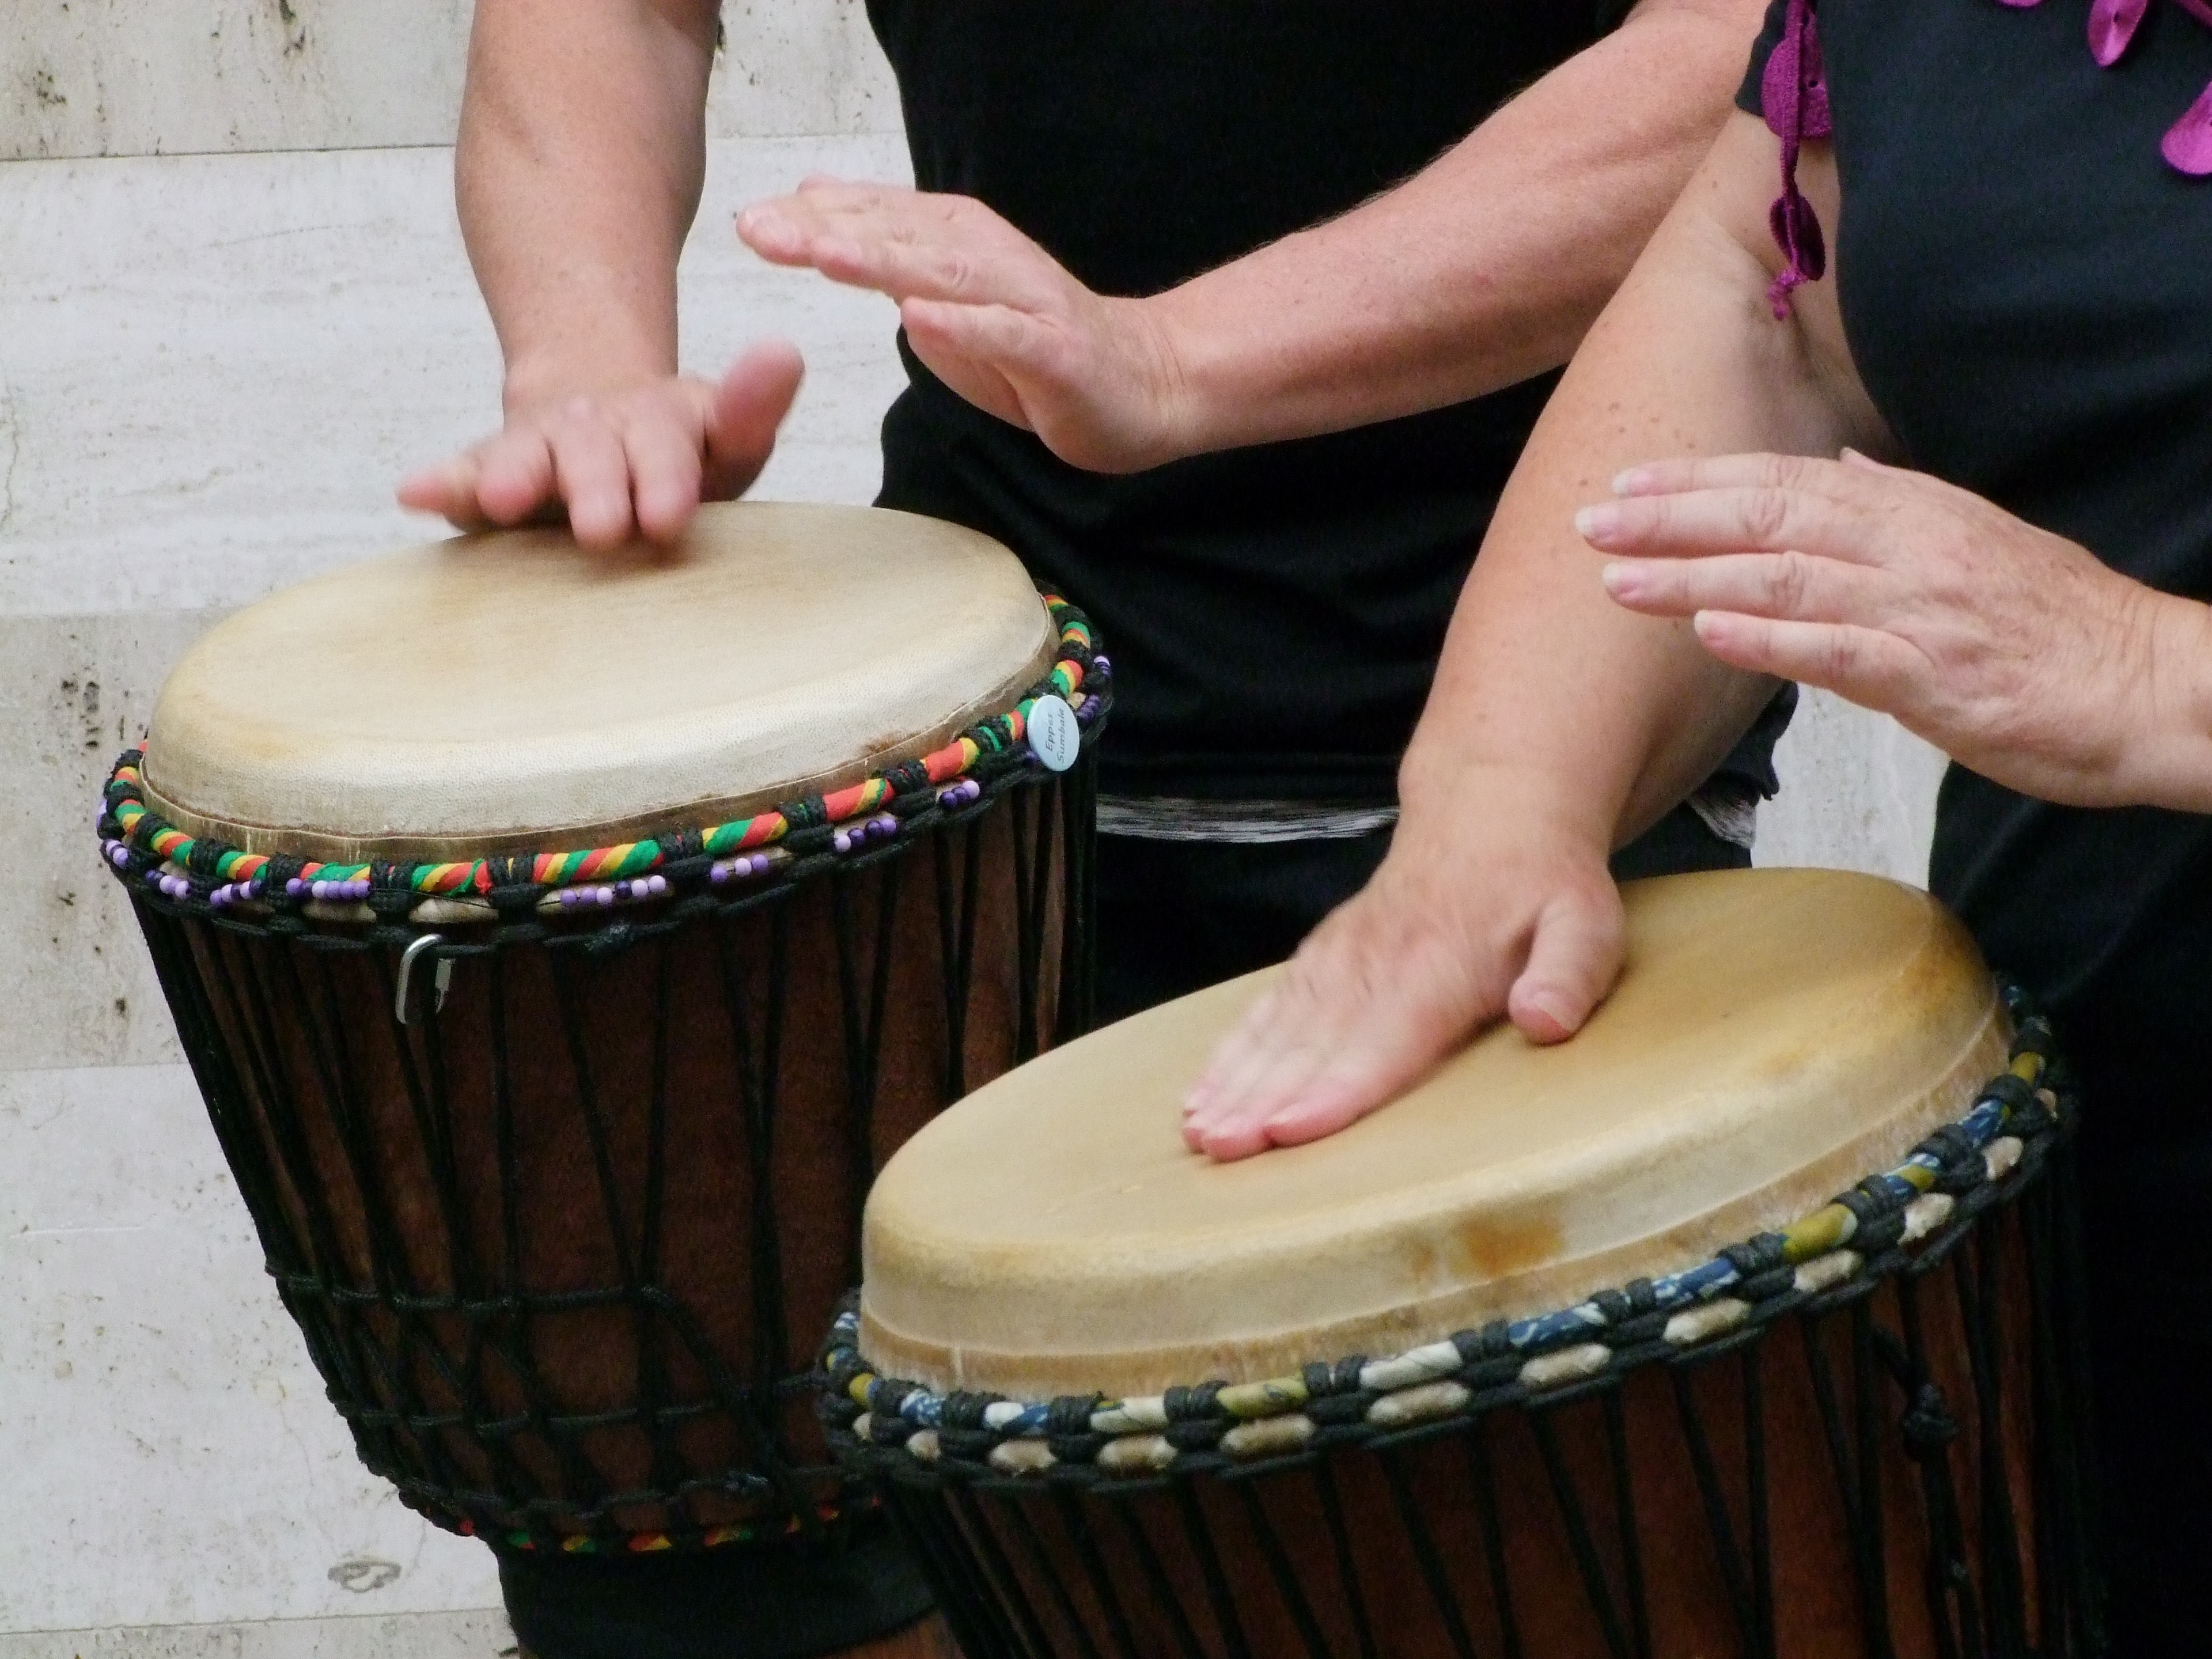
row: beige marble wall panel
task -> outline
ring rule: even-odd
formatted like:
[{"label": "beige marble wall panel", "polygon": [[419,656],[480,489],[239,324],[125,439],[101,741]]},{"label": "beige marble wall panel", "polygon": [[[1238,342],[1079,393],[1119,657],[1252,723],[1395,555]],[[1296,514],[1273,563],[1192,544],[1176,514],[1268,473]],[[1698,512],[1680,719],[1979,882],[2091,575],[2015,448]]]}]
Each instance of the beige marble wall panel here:
[{"label": "beige marble wall panel", "polygon": [[[397,477],[486,431],[498,418],[498,352],[458,237],[447,153],[392,149],[315,155],[29,163],[0,166],[0,615],[235,605],[340,560],[440,532],[392,504]],[[750,337],[782,334],[807,355],[811,376],[760,492],[781,498],[866,501],[878,478],[874,429],[903,378],[891,347],[896,315],[887,301],[761,263],[736,243],[730,222],[737,209],[815,170],[904,177],[903,146],[884,135],[818,140],[727,141],[712,145],[707,194],[682,270],[687,364],[713,373]]]},{"label": "beige marble wall panel", "polygon": [[378,1618],[362,1617],[237,1624],[64,1632],[0,1637],[0,1659],[514,1659],[514,1640],[501,1615],[489,1612]]},{"label": "beige marble wall panel", "polygon": [[450,143],[459,103],[471,0],[10,0],[0,33],[0,158],[104,156]]},{"label": "beige marble wall panel", "polygon": [[709,131],[721,137],[835,133],[897,133],[901,129],[896,85],[867,21],[863,0],[726,0],[723,9],[725,49],[718,58],[709,96]]},{"label": "beige marble wall panel", "polygon": [[11,850],[9,878],[0,884],[0,1072],[19,1067],[130,1063],[179,1058],[174,1034],[120,885],[100,865],[92,825],[100,786],[117,754],[142,736],[160,682],[179,654],[216,618],[211,612],[154,611],[47,618],[0,616],[0,762],[7,778],[0,797],[0,831]]},{"label": "beige marble wall panel", "polygon": [[1936,793],[1946,763],[1941,753],[1884,716],[1859,708],[1823,691],[1808,690],[1776,757],[1782,792],[1760,809],[1755,861],[1763,866],[1813,866],[1859,870],[1925,885]]},{"label": "beige marble wall panel", "polygon": [[478,1610],[498,1605],[489,1552],[430,1528],[363,1469],[262,1268],[258,1244],[185,1066],[109,1066],[0,1075],[0,1455],[9,1499],[0,1506],[0,1632],[101,1629]]},{"label": "beige marble wall panel", "polygon": [[[463,0],[14,0],[0,15],[0,160],[450,145],[459,111],[471,3]],[[718,57],[710,96],[709,131],[720,137],[891,132],[898,124],[896,91],[860,0],[732,0],[724,8],[727,49]]]}]

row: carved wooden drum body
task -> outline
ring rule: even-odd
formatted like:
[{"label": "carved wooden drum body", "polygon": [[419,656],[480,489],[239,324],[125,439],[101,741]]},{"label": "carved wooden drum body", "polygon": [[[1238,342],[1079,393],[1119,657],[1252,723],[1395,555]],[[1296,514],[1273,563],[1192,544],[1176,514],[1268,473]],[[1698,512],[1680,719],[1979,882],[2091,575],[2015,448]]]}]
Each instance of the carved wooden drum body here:
[{"label": "carved wooden drum body", "polygon": [[825,1349],[825,1417],[841,1458],[876,1482],[921,1551],[969,1658],[1539,1656],[1543,1659],[2069,1654],[2087,1650],[2077,1297],[2063,1152],[2074,1108],[2042,1021],[2008,1007],[1960,927],[1923,893],[1833,872],[1762,872],[1673,878],[1630,887],[1630,966],[1583,1035],[1549,1050],[1495,1030],[1401,1101],[1329,1140],[1215,1166],[1182,1147],[1176,1102],[1218,1036],[1267,981],[1257,975],[1108,1029],[1002,1078],[924,1130],[885,1170],[866,1212],[863,1290]]},{"label": "carved wooden drum body", "polygon": [[878,1164],[941,1106],[1085,1021],[1091,738],[1105,712],[1108,670],[1079,613],[1036,591],[1007,551],[964,530],[892,513],[750,505],[707,508],[679,549],[595,557],[554,531],[462,538],[340,572],[256,605],[211,632],[164,688],[146,749],[118,765],[102,814],[106,854],[131,890],[190,1060],[282,1292],[366,1462],[433,1521],[517,1551],[655,1552],[837,1533],[853,1509],[808,1406],[809,1350],[856,1269],[859,1206]]}]

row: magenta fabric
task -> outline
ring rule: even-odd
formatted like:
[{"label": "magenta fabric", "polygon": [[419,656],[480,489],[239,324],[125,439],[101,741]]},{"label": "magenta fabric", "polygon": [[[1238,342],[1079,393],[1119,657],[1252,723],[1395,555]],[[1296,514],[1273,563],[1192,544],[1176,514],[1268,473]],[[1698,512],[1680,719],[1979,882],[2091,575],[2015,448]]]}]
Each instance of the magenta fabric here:
[{"label": "magenta fabric", "polygon": [[1780,141],[1782,189],[1769,214],[1772,234],[1785,257],[1785,266],[1769,287],[1767,298],[1778,320],[1789,315],[1791,292],[1804,282],[1819,280],[1825,273],[1826,257],[1824,235],[1814,210],[1798,189],[1795,174],[1803,140],[1829,137],[1832,130],[1812,0],[1789,0],[1785,33],[1767,59],[1761,88],[1762,107],[1766,123]]},{"label": "magenta fabric", "polygon": [[[1789,0],[1784,35],[1768,58],[1761,84],[1761,105],[1765,122],[1781,142],[1782,189],[1769,214],[1771,233],[1786,261],[1784,269],[1769,287],[1767,296],[1778,320],[1790,315],[1791,291],[1807,281],[1820,281],[1826,269],[1825,239],[1816,215],[1796,185],[1796,165],[1804,140],[1830,137],[1832,127],[1813,0]],[[2169,166],[2192,178],[2212,175],[2212,84],[2208,87],[2163,137],[2160,150]],[[2087,30],[2089,50],[2099,66],[2112,68],[2124,56],[2148,9],[2150,0],[2092,0]],[[2173,4],[2212,27],[2212,0],[2172,0]],[[2043,0],[2000,0],[2004,5],[2022,9],[2040,4]]]}]

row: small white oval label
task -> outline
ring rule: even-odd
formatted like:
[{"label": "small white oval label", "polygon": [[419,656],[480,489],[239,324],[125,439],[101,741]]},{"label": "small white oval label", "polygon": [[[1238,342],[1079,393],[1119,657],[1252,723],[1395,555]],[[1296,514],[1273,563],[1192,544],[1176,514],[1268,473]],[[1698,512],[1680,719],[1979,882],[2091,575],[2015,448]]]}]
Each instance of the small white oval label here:
[{"label": "small white oval label", "polygon": [[1032,750],[1047,769],[1055,773],[1066,772],[1074,763],[1079,754],[1081,734],[1079,723],[1073,709],[1060,697],[1048,695],[1034,702],[1027,720],[1026,736]]}]

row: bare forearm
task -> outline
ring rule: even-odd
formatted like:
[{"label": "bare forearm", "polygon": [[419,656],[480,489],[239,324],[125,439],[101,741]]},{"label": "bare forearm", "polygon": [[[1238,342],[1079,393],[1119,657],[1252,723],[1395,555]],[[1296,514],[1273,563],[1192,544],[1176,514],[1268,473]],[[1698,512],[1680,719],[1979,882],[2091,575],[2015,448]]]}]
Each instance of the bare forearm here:
[{"label": "bare forearm", "polygon": [[1652,457],[1760,450],[1832,455],[1846,442],[1879,452],[1886,441],[1840,350],[1831,293],[1802,291],[1796,319],[1778,325],[1763,295],[1771,267],[1758,252],[1772,148],[1754,122],[1738,117],[1573,362],[1508,487],[1454,620],[1434,690],[1401,780],[1409,813],[1466,805],[1461,797],[1486,777],[1545,780],[1572,799],[1589,830],[1616,844],[1635,834],[1702,781],[1756,715],[1773,683],[1722,665],[1698,647],[1687,623],[1630,615],[1610,602],[1599,580],[1603,561],[1575,532],[1576,511],[1607,498],[1613,476]]},{"label": "bare forearm", "polygon": [[675,276],[678,256],[698,203],[704,168],[703,108],[718,9],[714,0],[617,0],[586,6],[566,0],[478,0],[456,164],[458,204],[471,259],[493,316],[507,366],[507,399],[510,410],[550,396],[609,389],[674,370],[677,339]]},{"label": "bare forearm", "polygon": [[1619,30],[1544,77],[1418,176],[1340,218],[1285,239],[1148,302],[1172,342],[1192,429],[1177,447],[1193,452],[1337,429],[1437,407],[1504,387],[1566,361],[1706,150],[1725,116],[1762,9],[1756,0],[1647,0]]}]

